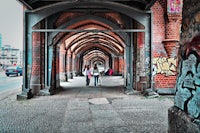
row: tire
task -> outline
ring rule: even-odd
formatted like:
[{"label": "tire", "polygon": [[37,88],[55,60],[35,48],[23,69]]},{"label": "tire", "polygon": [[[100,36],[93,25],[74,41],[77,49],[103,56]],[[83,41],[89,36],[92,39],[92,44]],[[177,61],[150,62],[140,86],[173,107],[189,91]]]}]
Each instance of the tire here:
[{"label": "tire", "polygon": [[9,74],[6,74],[6,76],[9,76]]}]

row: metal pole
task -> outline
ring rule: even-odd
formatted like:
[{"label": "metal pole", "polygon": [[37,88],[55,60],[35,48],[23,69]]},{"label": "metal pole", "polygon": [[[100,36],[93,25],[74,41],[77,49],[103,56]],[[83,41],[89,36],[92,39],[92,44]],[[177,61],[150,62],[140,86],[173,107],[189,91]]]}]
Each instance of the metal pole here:
[{"label": "metal pole", "polygon": [[102,32],[127,32],[125,33],[134,32],[144,32],[147,30],[143,29],[117,29],[103,30],[95,30],[97,29],[93,30],[78,29],[33,29],[32,32],[91,32],[95,33]]}]

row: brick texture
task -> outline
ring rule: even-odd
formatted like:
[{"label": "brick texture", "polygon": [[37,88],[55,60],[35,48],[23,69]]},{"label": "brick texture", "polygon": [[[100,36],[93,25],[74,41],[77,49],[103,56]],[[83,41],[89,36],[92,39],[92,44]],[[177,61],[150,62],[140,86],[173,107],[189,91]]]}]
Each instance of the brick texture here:
[{"label": "brick texture", "polygon": [[[167,7],[165,6],[167,5],[165,1],[161,0],[160,0],[156,2],[151,9],[153,13],[153,58],[164,57],[169,58],[176,57],[177,53],[176,46],[177,40],[179,40],[180,24],[180,15],[172,14],[168,14],[168,16],[166,15],[167,13],[165,12]],[[155,88],[175,88],[176,80],[176,76],[167,76],[164,74],[156,74],[154,80],[155,84]]]}]

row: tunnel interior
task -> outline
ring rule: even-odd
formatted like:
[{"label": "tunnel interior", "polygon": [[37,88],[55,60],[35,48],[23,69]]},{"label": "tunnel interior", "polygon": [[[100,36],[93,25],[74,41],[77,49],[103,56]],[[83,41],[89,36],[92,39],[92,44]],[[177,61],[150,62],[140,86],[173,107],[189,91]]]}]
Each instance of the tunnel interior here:
[{"label": "tunnel interior", "polygon": [[24,48],[28,51],[33,51],[25,54],[24,58],[27,59],[24,66],[25,70],[25,79],[24,77],[25,88],[35,88],[35,93],[44,88],[50,88],[50,92],[55,90],[60,87],[60,82],[66,82],[76,76],[83,76],[83,69],[85,65],[90,65],[92,68],[96,63],[100,69],[105,72],[110,68],[113,69],[113,76],[122,76],[124,79],[124,86],[125,90],[141,90],[140,78],[143,76],[147,83],[146,88],[151,86],[151,41],[151,34],[150,30],[151,26],[151,13],[139,7],[130,7],[125,4],[104,1],[102,2],[90,2],[65,2],[58,4],[53,4],[49,6],[45,6],[26,13],[25,18],[26,34]]}]

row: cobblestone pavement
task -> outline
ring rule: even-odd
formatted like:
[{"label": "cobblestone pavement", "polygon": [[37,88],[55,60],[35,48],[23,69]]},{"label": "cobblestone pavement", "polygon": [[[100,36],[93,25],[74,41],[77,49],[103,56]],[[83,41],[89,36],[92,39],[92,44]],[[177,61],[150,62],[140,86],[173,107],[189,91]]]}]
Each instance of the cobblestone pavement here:
[{"label": "cobblestone pavement", "polygon": [[168,121],[167,116],[168,108],[173,105],[173,96],[161,96],[158,98],[147,98],[141,95],[125,95],[123,92],[123,86],[120,86],[124,81],[118,77],[111,77],[113,78],[105,77],[103,80],[104,85],[96,87],[92,86],[92,80],[91,82],[91,86],[87,87],[85,85],[85,79],[82,77],[76,77],[67,83],[61,83],[64,90],[55,95],[49,96],[41,96],[35,97],[29,100],[19,101],[16,100],[16,93],[0,100],[0,133],[167,133]]}]

